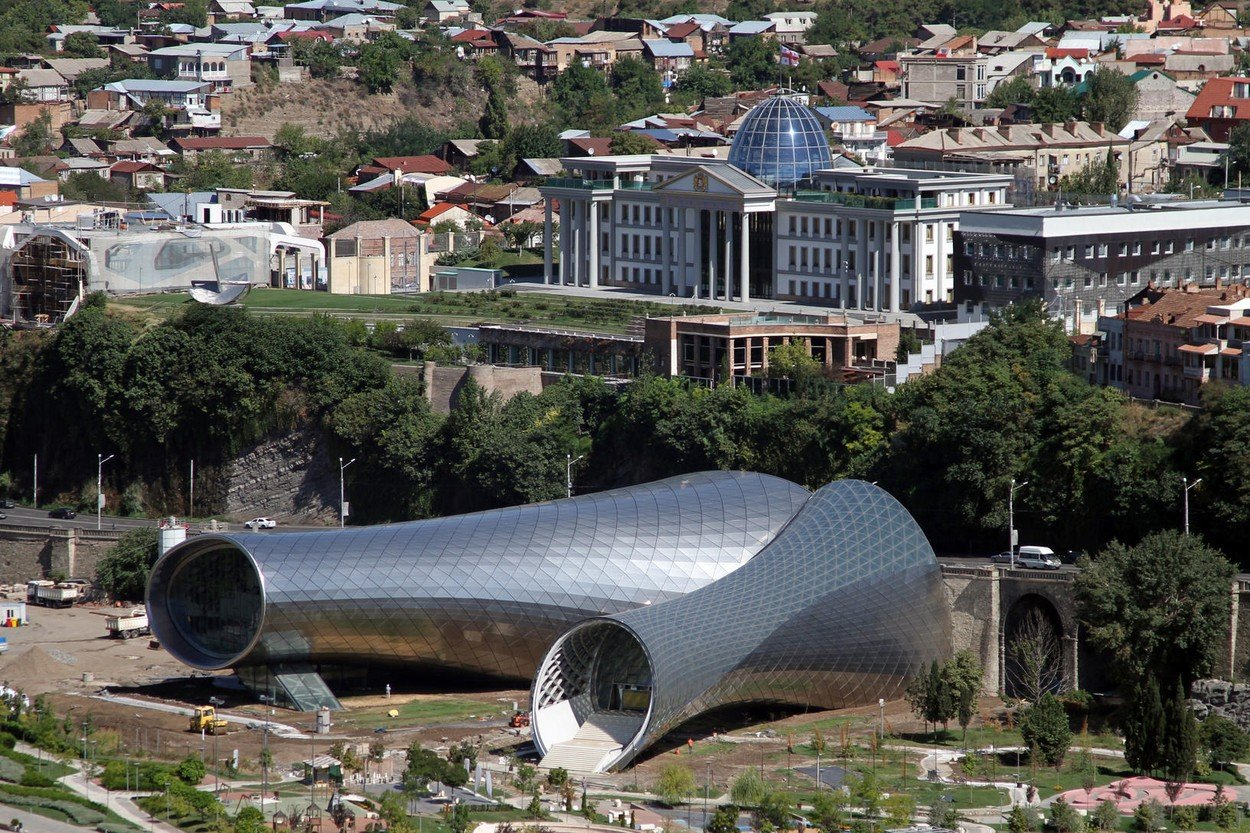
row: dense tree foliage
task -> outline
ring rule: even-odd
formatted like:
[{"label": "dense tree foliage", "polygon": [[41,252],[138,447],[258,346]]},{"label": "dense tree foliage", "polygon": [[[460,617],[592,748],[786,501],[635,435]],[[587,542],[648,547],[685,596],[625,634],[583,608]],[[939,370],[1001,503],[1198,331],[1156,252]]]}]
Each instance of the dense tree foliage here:
[{"label": "dense tree foliage", "polygon": [[1229,589],[1235,570],[1225,557],[1199,539],[1172,530],[1149,535],[1134,547],[1114,542],[1095,559],[1086,559],[1075,586],[1080,616],[1090,643],[1110,656],[1120,683],[1130,689],[1147,684],[1150,679],[1181,680],[1185,686],[1211,671],[1221,632],[1228,627],[1230,604]]},{"label": "dense tree foliage", "polygon": [[1033,754],[1037,755],[1040,762],[1058,769],[1061,765],[1071,743],[1072,735],[1066,712],[1057,698],[1053,694],[1047,693],[1026,711],[1021,721],[1020,728],[1022,738]]},{"label": "dense tree foliage", "polygon": [[144,527],[128,531],[98,562],[96,570],[96,585],[113,600],[138,602],[144,600],[148,575],[159,554],[157,530],[153,527]]},{"label": "dense tree foliage", "polygon": [[[370,335],[359,322],[253,316],[245,311],[194,306],[163,324],[142,328],[93,300],[54,335],[0,335],[0,428],[4,433],[4,467],[25,491],[32,453],[40,453],[42,493],[87,501],[94,496],[94,454],[117,451],[119,459],[106,470],[106,491],[114,494],[141,484],[145,506],[155,514],[185,510],[185,463],[193,457],[209,481],[196,489],[208,509],[218,498],[211,485],[213,469],[253,442],[300,425],[324,432],[337,451],[361,458],[354,475],[371,483],[371,498],[357,506],[357,522],[399,520],[563,496],[566,455],[588,455],[574,475],[580,493],[707,469],[746,469],[774,474],[813,488],[846,476],[878,481],[915,515],[939,552],[986,552],[1006,544],[1006,499],[1011,478],[1031,483],[1016,495],[1016,523],[1026,541],[1097,552],[1113,537],[1129,542],[1179,523],[1180,471],[1210,479],[1191,495],[1192,524],[1220,547],[1234,544],[1250,490],[1248,457],[1247,390],[1213,391],[1199,414],[1139,408],[1114,390],[1092,387],[1066,369],[1069,347],[1064,333],[1032,307],[1015,307],[945,360],[940,370],[888,392],[879,386],[814,384],[778,397],[724,384],[712,389],[649,375],[617,388],[593,378],[577,378],[505,402],[467,384],[451,416],[433,413],[417,380],[390,374],[387,359],[449,356],[453,351],[440,329],[411,319],[403,329],[381,321]],[[553,141],[550,126],[512,130],[518,152]],[[282,130],[283,154],[303,154],[311,141],[297,129]],[[1145,645],[1173,645],[1208,644],[1204,636],[1151,636]],[[1155,587],[1137,586],[1149,573],[1123,579],[1138,599],[1156,599]],[[1119,563],[1116,548],[1097,562]]]}]

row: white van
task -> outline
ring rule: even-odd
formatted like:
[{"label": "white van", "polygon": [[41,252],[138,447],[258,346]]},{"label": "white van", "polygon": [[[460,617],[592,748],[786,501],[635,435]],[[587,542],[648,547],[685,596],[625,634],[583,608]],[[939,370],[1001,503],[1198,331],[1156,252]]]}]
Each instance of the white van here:
[{"label": "white van", "polygon": [[1061,562],[1052,549],[1042,546],[1019,546],[1016,558],[1016,566],[1028,569],[1057,570],[1061,567]]}]

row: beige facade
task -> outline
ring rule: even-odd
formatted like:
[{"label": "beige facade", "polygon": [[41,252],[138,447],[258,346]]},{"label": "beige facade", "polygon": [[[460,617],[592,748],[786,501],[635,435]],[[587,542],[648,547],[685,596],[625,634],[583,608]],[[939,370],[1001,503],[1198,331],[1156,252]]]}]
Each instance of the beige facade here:
[{"label": "beige facade", "polygon": [[359,294],[382,295],[397,292],[429,290],[433,255],[427,251],[426,236],[401,219],[358,222],[331,235],[327,241],[327,255],[329,278],[329,291],[333,294]]},{"label": "beige facade", "polygon": [[895,360],[899,341],[899,323],[856,323],[841,315],[780,315],[747,313],[646,319],[645,351],[655,362],[655,371],[669,375],[722,380],[726,369],[734,376],[768,375],[769,350],[791,343],[799,343],[823,367],[826,377],[847,380],[870,374]]}]

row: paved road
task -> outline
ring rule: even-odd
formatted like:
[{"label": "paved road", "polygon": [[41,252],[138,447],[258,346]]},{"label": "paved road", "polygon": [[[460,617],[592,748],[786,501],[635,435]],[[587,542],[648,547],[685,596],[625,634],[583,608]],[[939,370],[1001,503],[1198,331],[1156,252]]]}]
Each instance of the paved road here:
[{"label": "paved road", "polygon": [[[19,506],[15,508],[0,510],[7,517],[0,521],[0,527],[7,524],[48,528],[96,530],[96,517],[94,513],[81,513],[71,520],[53,518],[48,515],[52,507],[37,509]],[[126,530],[144,527],[155,527],[160,523],[160,519],[123,517],[103,515],[101,519],[101,530]],[[258,530],[265,533],[278,532],[313,531],[333,529],[330,525],[304,525],[283,523],[279,517],[279,526],[273,530]],[[247,532],[241,523],[226,523],[224,531]],[[199,531],[200,523],[192,523],[192,531]]]},{"label": "paved road", "polygon": [[[55,519],[48,516],[51,508],[35,509],[20,506],[15,508],[1,510],[7,517],[0,525],[8,524],[68,529],[69,528],[96,529],[96,514],[80,514],[72,520]],[[101,527],[106,530],[113,529],[130,529],[147,526],[155,526],[157,521],[150,519],[125,518],[105,515],[101,520]]]}]

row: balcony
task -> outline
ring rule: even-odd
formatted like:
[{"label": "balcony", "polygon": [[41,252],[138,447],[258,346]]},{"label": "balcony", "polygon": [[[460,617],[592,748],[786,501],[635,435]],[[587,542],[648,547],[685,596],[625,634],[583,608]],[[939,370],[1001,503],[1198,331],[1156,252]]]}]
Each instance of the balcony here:
[{"label": "balcony", "polygon": [[1209,380],[1211,376],[1211,368],[1206,366],[1192,366],[1186,365],[1183,370],[1183,375],[1187,378],[1195,379],[1201,382],[1205,382]]},{"label": "balcony", "polygon": [[[916,210],[916,200],[840,192],[820,191],[798,191],[795,196],[797,201],[830,204],[837,204],[855,207],[894,211]],[[937,208],[937,198],[921,198],[920,205],[921,209]]]},{"label": "balcony", "polygon": [[549,178],[545,183],[547,187],[560,188],[568,188],[582,190],[613,190],[614,186],[612,180],[587,180],[579,178]]}]

